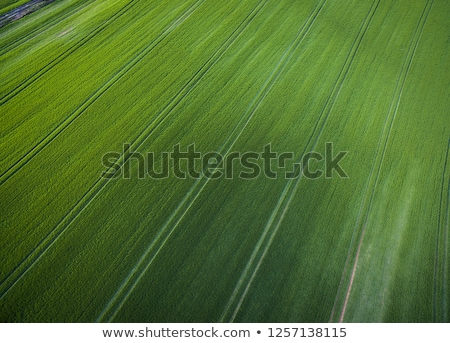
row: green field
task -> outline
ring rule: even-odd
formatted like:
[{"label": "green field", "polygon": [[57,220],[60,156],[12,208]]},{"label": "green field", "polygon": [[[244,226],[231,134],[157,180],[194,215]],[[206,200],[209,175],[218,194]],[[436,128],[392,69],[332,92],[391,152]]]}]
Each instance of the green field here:
[{"label": "green field", "polygon": [[[138,1],[118,0],[61,0],[0,29],[0,225],[0,322],[450,322],[449,234],[450,208],[450,2],[446,0],[249,0],[245,1],[187,0]],[[183,151],[192,143],[199,152],[233,153],[260,152],[270,142],[273,152],[293,152],[296,160],[287,162],[287,170],[306,153],[314,150],[324,155],[326,142],[333,142],[334,152],[348,151],[341,164],[349,178],[331,177],[286,179],[283,168],[276,179],[261,174],[250,180],[239,178],[178,178],[173,175],[164,179],[138,178],[138,163],[132,152],[155,152],[157,170],[164,161],[159,155],[179,143]],[[119,152],[118,165],[131,167],[132,177],[103,178],[102,157],[109,152]],[[237,164],[235,174],[248,169]],[[123,152],[124,143],[131,143],[130,150]]]}]

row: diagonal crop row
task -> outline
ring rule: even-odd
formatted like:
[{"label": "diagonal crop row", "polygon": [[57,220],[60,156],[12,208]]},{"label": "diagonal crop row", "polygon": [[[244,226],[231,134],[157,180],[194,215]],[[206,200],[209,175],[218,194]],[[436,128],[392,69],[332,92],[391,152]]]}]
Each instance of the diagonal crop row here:
[{"label": "diagonal crop row", "polygon": [[[354,255],[353,264],[345,293],[344,300],[339,317],[339,322],[343,322],[355,277],[361,251],[362,244],[374,198],[376,188],[378,184],[383,163],[394,122],[397,115],[404,88],[423,30],[424,26],[432,7],[434,0],[429,0],[426,5],[417,24],[405,61],[400,72],[391,102],[390,108],[387,114],[384,126],[378,142],[375,158],[371,170],[358,217],[354,229],[353,238],[348,252],[346,264],[344,268],[330,320],[333,321],[342,287],[352,254],[351,252],[356,248]],[[356,247],[352,246],[358,241]],[[359,235],[359,240],[355,239]]]},{"label": "diagonal crop row", "polygon": [[[210,180],[205,178],[199,178],[189,190],[158,232],[156,236],[137,262],[109,302],[98,318],[98,321],[112,321],[160,252],[164,247],[183,219],[192,207]],[[246,111],[241,117],[227,138],[222,144],[218,151],[222,155],[228,154],[244,131],[258,109],[274,86],[293,57],[298,48],[310,30],[322,8],[326,0],[322,0],[315,8],[297,34],[293,42],[287,49],[280,59],[272,72],[250,104]]]},{"label": "diagonal crop row", "polygon": [[[14,270],[4,279],[0,285],[0,298],[4,296],[9,289],[20,280],[23,276],[41,257],[54,243],[70,224],[100,191],[106,184],[105,179],[99,179],[83,196],[77,203],[45,238],[39,242],[36,248],[28,254]],[[158,44],[185,21],[205,0],[198,0],[179,17],[166,28],[163,33],[116,74],[108,83],[103,86],[72,116],[66,119],[64,129],[74,120],[94,101],[122,77],[135,65],[147,55]],[[31,157],[35,155],[40,151],[60,134],[63,130],[59,130],[52,135]]]},{"label": "diagonal crop row", "polygon": [[[297,179],[292,179],[288,181],[274,208],[258,241],[224,309],[221,318],[220,322],[233,322],[237,315],[259,269],[277,233],[293,199],[302,178],[301,174]],[[376,0],[372,5],[352,45],[339,74],[314,127],[297,164],[298,165],[302,156],[308,151],[314,150],[341,90],[347,75],[358,51],[361,43],[378,7],[380,0]]]},{"label": "diagonal crop row", "polygon": [[0,176],[0,186],[6,182],[27,164],[62,133],[75,121],[98,99],[129,72],[133,68],[145,57],[151,52],[173,31],[179,26],[202,1],[197,1],[194,5],[181,16],[170,24],[158,37],[140,51],[114,74],[109,80],[102,85],[75,110],[70,114],[58,125],[54,129],[38,142],[27,152],[4,172]]},{"label": "diagonal crop row", "polygon": [[35,73],[26,79],[2,98],[0,100],[0,106],[1,106],[8,102],[22,91],[31,85],[52,69],[59,63],[65,59],[74,52],[89,42],[93,38],[104,30],[112,23],[118,19],[134,6],[136,5],[137,1],[130,1],[109,18],[102,23],[87,35],[78,41],[73,45],[59,55]]},{"label": "diagonal crop row", "polygon": [[66,19],[80,12],[96,0],[89,0],[79,6],[74,7],[74,8],[60,16],[57,16],[53,19],[45,23],[44,25],[37,27],[33,30],[0,48],[0,55],[2,55],[7,51],[11,51],[24,42],[28,40],[32,39],[36,37],[47,30],[47,29],[51,28],[56,24],[60,23]]}]

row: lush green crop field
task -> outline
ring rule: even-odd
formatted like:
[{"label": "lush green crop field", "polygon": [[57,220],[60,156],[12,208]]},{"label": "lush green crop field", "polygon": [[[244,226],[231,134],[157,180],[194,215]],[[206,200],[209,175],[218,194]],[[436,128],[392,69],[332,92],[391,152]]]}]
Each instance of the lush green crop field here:
[{"label": "lush green crop field", "polygon": [[[245,1],[187,0],[140,1],[117,0],[61,0],[0,29],[0,223],[0,321],[7,322],[329,322],[448,322],[450,318],[449,240],[450,204],[450,2],[446,0],[249,0]],[[270,142],[273,152],[293,152],[294,156],[274,179],[261,174],[250,180],[239,178],[238,173],[249,169],[236,163],[233,178],[177,178],[172,174],[166,179],[139,178],[138,161],[133,152],[155,152],[158,171],[164,161],[159,153],[170,152],[177,143],[184,150],[193,143],[197,151],[223,154],[259,152]],[[287,178],[283,173],[310,150],[325,154],[326,142],[333,142],[334,153],[348,151],[340,164],[349,177]],[[108,152],[118,152],[117,166],[130,167],[131,177],[103,178],[102,157]],[[123,152],[124,142],[132,146]],[[314,169],[322,164],[312,161]]]}]

